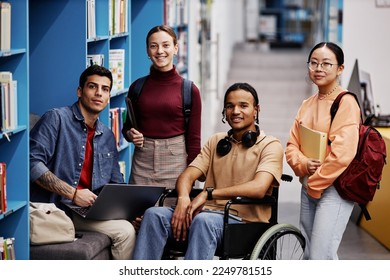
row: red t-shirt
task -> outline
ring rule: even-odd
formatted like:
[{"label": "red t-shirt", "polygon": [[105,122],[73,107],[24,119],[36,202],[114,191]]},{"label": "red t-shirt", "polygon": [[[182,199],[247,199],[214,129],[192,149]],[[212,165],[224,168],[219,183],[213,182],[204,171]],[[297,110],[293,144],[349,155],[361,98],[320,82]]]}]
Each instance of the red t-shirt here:
[{"label": "red t-shirt", "polygon": [[87,126],[88,130],[87,141],[86,140],[85,153],[85,157],[81,172],[80,179],[79,183],[77,187],[78,189],[85,188],[91,189],[92,182],[93,164],[93,140],[96,128],[97,127],[91,128]]}]

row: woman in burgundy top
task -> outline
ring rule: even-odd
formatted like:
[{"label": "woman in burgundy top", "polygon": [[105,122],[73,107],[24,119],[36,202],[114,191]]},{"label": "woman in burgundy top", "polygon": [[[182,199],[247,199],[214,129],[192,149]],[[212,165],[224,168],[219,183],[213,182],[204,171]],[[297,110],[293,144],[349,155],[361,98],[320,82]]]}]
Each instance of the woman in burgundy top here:
[{"label": "woman in burgundy top", "polygon": [[[201,133],[201,99],[199,90],[193,83],[191,90],[191,110],[188,122],[185,126],[185,117],[183,112],[182,89],[182,78],[177,71],[173,61],[178,51],[177,36],[171,27],[163,25],[152,28],[147,35],[146,41],[147,53],[152,63],[150,71],[139,95],[133,103],[137,124],[137,130],[131,125],[129,119],[125,121],[122,132],[127,141],[132,142],[135,146],[129,183],[156,185],[163,185],[169,188],[174,188],[178,176],[197,155],[200,151]],[[129,98],[134,90],[135,81],[129,89]]]}]

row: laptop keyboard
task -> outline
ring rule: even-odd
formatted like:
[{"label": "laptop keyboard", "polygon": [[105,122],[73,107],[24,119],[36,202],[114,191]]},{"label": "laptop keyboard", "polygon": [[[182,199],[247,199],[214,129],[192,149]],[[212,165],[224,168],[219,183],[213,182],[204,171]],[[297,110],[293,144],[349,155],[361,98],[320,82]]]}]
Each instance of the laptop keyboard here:
[{"label": "laptop keyboard", "polygon": [[77,212],[80,215],[84,217],[84,215],[85,217],[88,211],[89,211],[90,207],[78,207],[76,208],[77,207],[73,208],[73,211]]}]

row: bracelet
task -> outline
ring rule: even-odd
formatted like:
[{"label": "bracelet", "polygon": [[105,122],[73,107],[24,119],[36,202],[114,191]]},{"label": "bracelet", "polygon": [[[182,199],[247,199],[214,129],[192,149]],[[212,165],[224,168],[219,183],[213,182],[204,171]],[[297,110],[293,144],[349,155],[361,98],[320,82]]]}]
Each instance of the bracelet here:
[{"label": "bracelet", "polygon": [[76,186],[75,191],[73,195],[72,202],[74,203],[76,196],[77,190],[78,190]]}]

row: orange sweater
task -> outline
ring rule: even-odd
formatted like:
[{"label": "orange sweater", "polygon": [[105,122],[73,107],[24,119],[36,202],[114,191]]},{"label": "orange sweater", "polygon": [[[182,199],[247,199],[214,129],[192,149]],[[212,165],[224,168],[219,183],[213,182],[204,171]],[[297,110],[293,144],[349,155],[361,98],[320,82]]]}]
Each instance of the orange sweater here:
[{"label": "orange sweater", "polygon": [[353,159],[356,154],[359,136],[360,110],[355,98],[351,95],[347,95],[342,98],[336,115],[330,128],[330,107],[338,94],[336,92],[319,101],[317,93],[305,100],[304,100],[297,114],[291,129],[285,152],[287,161],[297,177],[298,175],[303,183],[304,177],[308,175],[307,164],[308,158],[304,156],[300,149],[300,139],[298,127],[300,123],[305,126],[316,130],[328,133],[328,139],[332,142],[327,148],[326,157],[324,161],[314,174],[307,178],[307,183],[308,193],[311,197],[320,198],[322,193],[327,187],[331,186],[334,181],[347,167]]}]

